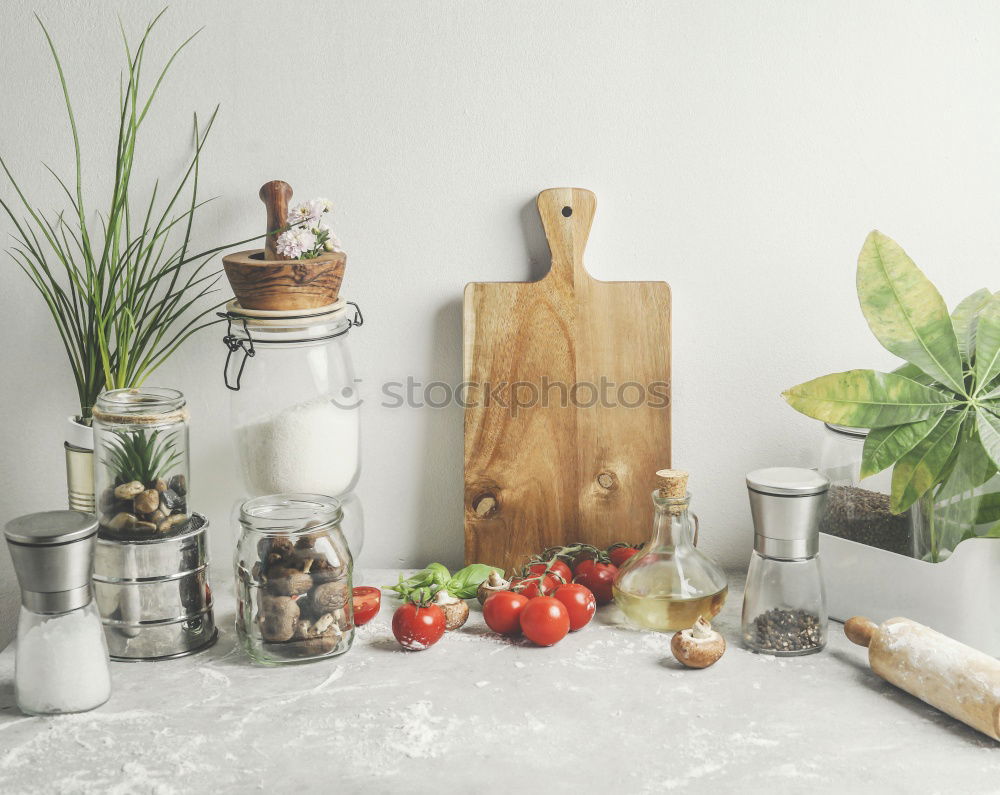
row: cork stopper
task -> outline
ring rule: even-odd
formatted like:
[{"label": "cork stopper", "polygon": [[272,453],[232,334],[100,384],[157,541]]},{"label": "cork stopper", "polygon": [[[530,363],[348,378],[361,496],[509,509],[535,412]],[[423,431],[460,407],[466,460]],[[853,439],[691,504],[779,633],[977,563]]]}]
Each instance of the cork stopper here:
[{"label": "cork stopper", "polygon": [[674,469],[664,469],[656,472],[656,476],[659,494],[663,499],[682,499],[686,497],[687,491],[687,483],[689,475],[686,471]]}]

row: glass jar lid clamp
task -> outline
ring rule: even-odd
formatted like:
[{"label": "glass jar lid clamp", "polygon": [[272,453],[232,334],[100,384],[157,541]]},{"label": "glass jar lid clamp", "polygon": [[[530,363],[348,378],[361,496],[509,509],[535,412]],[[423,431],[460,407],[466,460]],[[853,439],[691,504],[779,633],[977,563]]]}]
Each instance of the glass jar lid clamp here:
[{"label": "glass jar lid clamp", "polygon": [[[227,388],[233,391],[239,391],[247,360],[255,356],[257,345],[322,342],[345,335],[354,327],[363,326],[364,319],[358,304],[352,301],[348,301],[323,314],[302,314],[280,313],[280,318],[271,316],[259,319],[252,315],[230,309],[217,315],[227,321],[227,332],[223,339],[228,351],[224,367],[224,378]],[[238,351],[243,351],[234,380],[230,379],[232,360]],[[345,317],[343,311],[346,306],[354,307],[354,317]],[[258,332],[256,337],[252,335],[251,330]]]}]

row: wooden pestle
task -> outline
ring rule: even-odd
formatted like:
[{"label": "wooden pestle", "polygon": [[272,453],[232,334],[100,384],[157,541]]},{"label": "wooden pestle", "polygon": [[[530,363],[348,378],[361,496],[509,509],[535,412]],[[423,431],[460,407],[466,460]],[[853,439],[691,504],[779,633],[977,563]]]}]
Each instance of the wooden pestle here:
[{"label": "wooden pestle", "polygon": [[869,663],[875,673],[892,684],[996,740],[1000,740],[1000,661],[916,622],[903,618],[891,618],[879,626],[864,617],[854,617],[845,622],[844,632],[852,642],[868,648]]},{"label": "wooden pestle", "polygon": [[273,180],[265,184],[260,188],[259,197],[264,202],[267,213],[267,235],[265,239],[264,259],[271,261],[289,259],[278,254],[276,248],[277,230],[278,234],[287,225],[288,211],[288,205],[292,195],[292,189],[285,181]]}]

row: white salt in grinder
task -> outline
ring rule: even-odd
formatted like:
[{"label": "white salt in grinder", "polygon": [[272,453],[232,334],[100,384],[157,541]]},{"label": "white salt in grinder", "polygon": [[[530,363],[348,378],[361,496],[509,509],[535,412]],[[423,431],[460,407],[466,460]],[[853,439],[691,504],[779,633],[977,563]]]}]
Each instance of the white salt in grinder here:
[{"label": "white salt in grinder", "polygon": [[97,522],[94,515],[77,511],[59,510],[22,516],[5,524],[5,536],[21,590],[21,605],[18,622],[15,661],[15,688],[18,707],[26,714],[55,714],[90,710],[103,704],[110,697],[110,680],[108,654],[100,618],[92,598],[91,583]]},{"label": "white salt in grinder", "polygon": [[828,617],[818,554],[818,524],[830,484],[828,479],[814,470],[798,468],[778,467],[751,471],[746,478],[755,533],[754,544],[745,590],[742,618],[742,633],[744,645],[753,652],[780,656],[798,656],[820,651],[826,645]]}]

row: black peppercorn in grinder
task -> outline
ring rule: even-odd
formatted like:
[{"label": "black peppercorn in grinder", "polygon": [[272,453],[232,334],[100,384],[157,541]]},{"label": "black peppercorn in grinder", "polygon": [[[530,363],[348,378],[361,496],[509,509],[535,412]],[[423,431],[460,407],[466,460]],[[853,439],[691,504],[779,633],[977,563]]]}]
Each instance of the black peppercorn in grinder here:
[{"label": "black peppercorn in grinder", "polygon": [[819,651],[825,646],[827,634],[827,612],[818,552],[818,524],[830,485],[829,480],[814,470],[798,468],[778,467],[752,471],[746,478],[754,526],[754,550],[751,557],[744,596],[742,630],[744,644],[751,651],[782,656],[803,655]]}]

